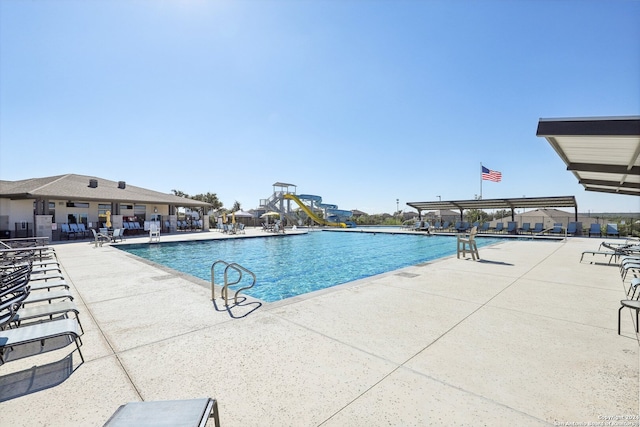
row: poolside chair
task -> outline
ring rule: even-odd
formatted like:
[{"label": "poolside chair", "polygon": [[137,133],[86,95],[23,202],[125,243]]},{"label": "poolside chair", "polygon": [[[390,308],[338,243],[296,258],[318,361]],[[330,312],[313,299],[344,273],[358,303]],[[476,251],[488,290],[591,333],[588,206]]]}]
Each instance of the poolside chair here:
[{"label": "poolside chair", "polygon": [[30,292],[27,298],[22,302],[23,306],[29,304],[33,304],[37,303],[46,302],[50,304],[55,300],[73,300],[74,298],[70,291],[66,289],[61,290],[43,291],[34,292]]},{"label": "poolside chair", "polygon": [[554,225],[552,229],[550,231],[551,234],[562,234],[563,232],[563,224],[561,223],[554,223]]},{"label": "poolside chair", "polygon": [[458,233],[462,233],[466,232],[469,228],[469,224],[468,222],[460,221],[455,223],[455,229]]},{"label": "poolside chair", "polygon": [[482,233],[488,232],[488,231],[490,227],[490,223],[488,222],[484,222],[480,228],[479,227],[479,232],[484,232]]},{"label": "poolside chair", "polygon": [[509,234],[517,234],[517,222],[508,222],[506,232]]},{"label": "poolside chair", "polygon": [[13,321],[17,312],[20,308],[23,302],[28,296],[30,292],[29,287],[21,283],[17,288],[12,290],[6,294],[0,302],[0,330],[3,328],[9,323]]},{"label": "poolside chair", "polygon": [[[627,291],[627,295],[630,299],[634,299],[636,291],[636,289],[640,287],[640,278],[635,278],[631,280],[629,290]],[[630,291],[634,290],[633,291],[633,292]],[[639,296],[640,298],[640,293]]]},{"label": "poolside chair", "polygon": [[544,227],[543,223],[535,223],[534,227],[531,231],[532,234],[536,234],[536,235],[541,233],[544,231]]},{"label": "poolside chair", "polygon": [[442,230],[448,230],[450,226],[450,222],[449,221],[445,221],[442,226]]},{"label": "poolside chair", "polygon": [[573,235],[577,234],[577,223],[575,222],[570,222],[568,225],[567,230],[567,234]]},{"label": "poolside chair", "polygon": [[627,256],[622,259],[620,263],[620,269],[621,277],[623,281],[625,280],[628,272],[630,271],[634,271],[637,278],[637,273],[640,272],[640,258],[634,257],[629,257]]},{"label": "poolside chair", "polygon": [[[81,233],[77,223],[71,223],[70,222],[69,227],[72,233],[73,233],[77,236],[76,237]],[[84,237],[84,234],[83,235]]]},{"label": "poolside chair", "polygon": [[110,237],[106,234],[102,233],[98,233],[94,230],[96,229],[91,229],[92,232],[94,237],[94,247],[98,246],[102,247],[103,243],[111,241]]},{"label": "poolside chair", "polygon": [[467,257],[466,256],[467,249],[471,253],[473,260],[480,259],[477,247],[475,240],[475,236],[477,233],[477,227],[473,227],[467,237],[458,236],[457,241],[457,258],[460,259],[460,254],[462,251],[463,257]]},{"label": "poolside chair", "polygon": [[88,231],[86,228],[84,223],[78,223],[78,229],[80,233],[82,233],[83,238],[87,236]]},{"label": "poolside chair", "polygon": [[528,223],[523,223],[522,226],[517,230],[521,233],[527,233],[531,232],[530,223],[526,222]]},{"label": "poolside chair", "polygon": [[619,233],[618,229],[617,224],[614,224],[610,223],[606,225],[606,237],[613,236],[619,237]]},{"label": "poolside chair", "polygon": [[600,237],[602,237],[602,231],[600,225],[597,223],[593,223],[590,225],[589,234],[588,232],[589,237],[590,237],[597,234]]},{"label": "poolside chair", "polygon": [[71,235],[73,235],[75,240],[76,236],[76,234],[70,230],[69,224],[63,223],[64,224],[60,224],[61,232],[61,237],[66,235],[67,239],[68,240],[69,240]]},{"label": "poolside chair", "polygon": [[111,237],[111,241],[115,243],[116,242],[120,241],[121,242],[125,239],[123,238],[124,234],[124,229],[116,228],[118,229],[114,229],[114,231]]},{"label": "poolside chair", "polygon": [[79,318],[79,309],[73,301],[68,300],[49,304],[40,304],[33,306],[22,307],[17,310],[14,317],[11,322],[20,327],[22,322],[28,321],[32,321],[36,319],[49,318],[49,320],[53,320],[53,316],[60,315],[64,315],[65,318],[68,318],[69,313],[73,312],[80,329],[80,335],[85,334]]},{"label": "poolside chair", "polygon": [[[81,343],[77,320],[68,318],[58,320],[30,325],[11,329],[0,330],[0,365],[6,363],[7,350],[12,350],[16,347],[37,342],[41,342],[41,351],[46,351],[43,344],[46,340],[65,336],[69,338],[67,345],[74,341],[83,363],[84,359],[80,349]],[[59,348],[57,345],[55,349]]]},{"label": "poolside chair", "polygon": [[[609,256],[609,264],[615,259],[617,262],[618,258],[625,257],[633,258],[636,254],[640,253],[640,246],[638,245],[628,244],[624,245],[610,244],[606,242],[602,242],[598,250],[591,250],[583,251],[580,260],[581,263],[585,254],[600,255]],[[610,249],[607,252],[600,249],[604,246],[606,249]]]},{"label": "poolside chair", "polygon": [[495,231],[496,233],[500,233],[504,231],[504,224],[501,222],[496,224]]},{"label": "poolside chair", "polygon": [[206,398],[199,399],[164,401],[133,402],[120,406],[107,421],[104,427],[128,427],[133,426],[140,427],[185,426],[203,427],[207,422],[207,418],[213,418],[215,427],[220,427],[218,407],[216,399]]},{"label": "poolside chair", "polygon": [[621,313],[623,308],[627,307],[636,311],[636,320],[635,324],[636,328],[636,333],[640,332],[639,331],[639,326],[640,326],[638,322],[639,318],[640,306],[640,301],[636,300],[621,300],[621,306],[619,310],[618,317],[618,335],[622,334],[621,333]]}]

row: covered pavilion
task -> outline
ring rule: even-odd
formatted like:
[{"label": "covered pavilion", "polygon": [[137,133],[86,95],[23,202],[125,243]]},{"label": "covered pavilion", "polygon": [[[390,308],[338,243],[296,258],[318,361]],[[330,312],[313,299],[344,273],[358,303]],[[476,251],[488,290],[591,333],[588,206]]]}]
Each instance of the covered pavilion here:
[{"label": "covered pavilion", "polygon": [[515,210],[520,208],[529,209],[553,207],[573,207],[576,222],[578,217],[577,204],[574,196],[556,196],[554,197],[532,197],[489,199],[456,200],[448,201],[407,202],[407,205],[412,207],[418,211],[420,219],[422,216],[422,211],[445,210],[445,209],[459,211],[461,220],[463,219],[464,210],[475,209],[507,209],[511,210],[511,218],[514,219],[515,215]]}]

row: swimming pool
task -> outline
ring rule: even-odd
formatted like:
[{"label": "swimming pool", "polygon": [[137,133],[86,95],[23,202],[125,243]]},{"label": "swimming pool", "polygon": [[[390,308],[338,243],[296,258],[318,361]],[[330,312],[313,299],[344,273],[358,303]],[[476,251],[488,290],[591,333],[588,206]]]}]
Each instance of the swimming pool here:
[{"label": "swimming pool", "polygon": [[[235,262],[252,271],[257,277],[256,285],[243,293],[267,302],[273,302],[431,260],[456,254],[456,237],[362,232],[339,232],[323,231],[291,236],[229,239],[153,244],[140,244],[117,246],[122,250],[181,272],[209,281],[213,262],[220,259],[229,262]],[[500,238],[481,238],[476,240],[479,247],[499,242]],[[216,283],[223,283],[222,268],[216,271],[221,276],[216,278]]]}]

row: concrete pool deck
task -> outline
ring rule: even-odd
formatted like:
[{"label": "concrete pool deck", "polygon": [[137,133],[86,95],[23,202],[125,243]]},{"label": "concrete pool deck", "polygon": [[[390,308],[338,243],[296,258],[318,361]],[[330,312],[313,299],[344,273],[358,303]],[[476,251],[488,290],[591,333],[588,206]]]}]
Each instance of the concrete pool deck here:
[{"label": "concrete pool deck", "polygon": [[[639,344],[631,311],[623,310],[621,337],[617,333],[617,313],[626,293],[616,266],[588,263],[605,259],[588,256],[579,264],[582,251],[596,249],[603,239],[571,238],[567,241],[508,241],[480,250],[481,262],[450,257],[276,303],[264,304],[249,299],[230,309],[210,301],[211,290],[200,281],[141,261],[106,244],[97,248],[88,240],[54,245],[77,303],[85,332],[82,349],[85,364],[72,346],[0,365],[0,425],[101,426],[124,402],[212,397],[218,400],[222,426],[284,426],[561,425],[615,422],[608,425],[637,425],[640,411]],[[163,234],[162,241],[223,237],[219,232]],[[266,235],[260,230],[248,229],[246,236]],[[132,238],[126,242],[146,242],[148,237]]]}]

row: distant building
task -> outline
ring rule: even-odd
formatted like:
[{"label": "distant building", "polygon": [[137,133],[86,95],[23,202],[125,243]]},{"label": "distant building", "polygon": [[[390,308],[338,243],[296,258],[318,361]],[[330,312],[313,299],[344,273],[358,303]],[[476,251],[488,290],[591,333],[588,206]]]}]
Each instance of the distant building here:
[{"label": "distant building", "polygon": [[[552,228],[554,224],[560,223],[566,228],[570,222],[575,222],[575,215],[572,213],[557,209],[551,208],[546,208],[542,209],[536,209],[520,213],[514,215],[514,221],[521,225],[528,222],[532,227],[537,223],[542,223],[544,229]],[[597,222],[596,218],[592,218],[587,216],[578,214],[578,222],[581,223],[583,228],[589,225],[589,224]],[[507,216],[502,218],[491,221],[489,226],[494,227],[499,222],[505,223],[512,221],[511,216]]]},{"label": "distant building", "polygon": [[354,218],[357,218],[363,216],[367,216],[368,214],[362,211],[360,211],[356,209],[355,209],[351,211]]}]

